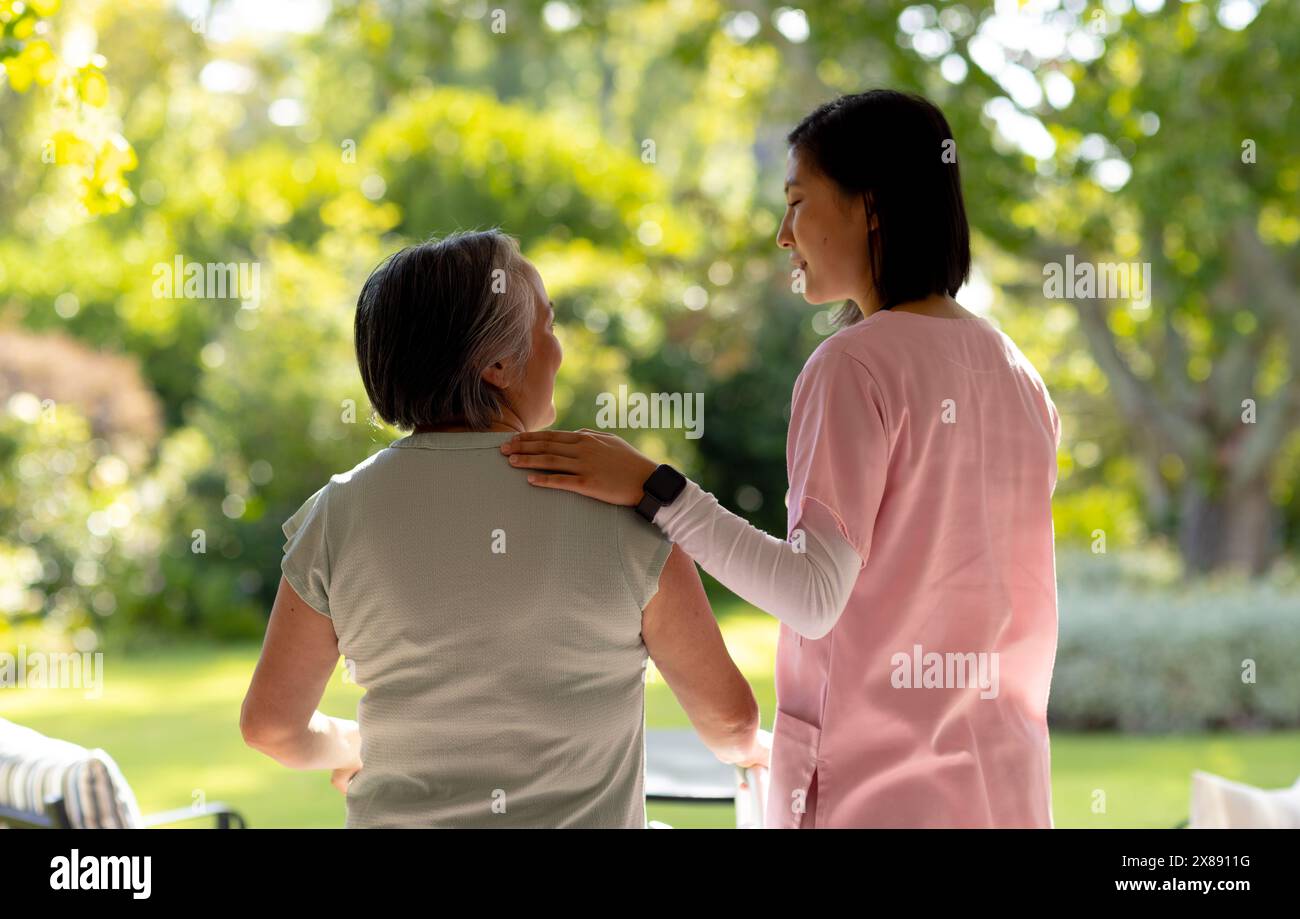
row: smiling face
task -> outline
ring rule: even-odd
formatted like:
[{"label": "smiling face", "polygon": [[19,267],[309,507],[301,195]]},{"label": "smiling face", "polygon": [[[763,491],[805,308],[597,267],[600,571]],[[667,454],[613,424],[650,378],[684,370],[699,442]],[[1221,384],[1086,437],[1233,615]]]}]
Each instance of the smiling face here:
[{"label": "smiling face", "polygon": [[868,232],[864,205],[860,197],[845,195],[833,181],[820,172],[807,156],[794,147],[789,151],[786,184],[787,207],[777,237],[777,245],[791,251],[791,270],[802,269],[805,281],[804,298],[810,305],[852,299],[862,305],[872,286],[867,247]]},{"label": "smiling face", "polygon": [[538,271],[529,261],[521,259],[520,273],[526,278],[530,295],[530,308],[533,312],[531,353],[520,377],[517,369],[496,364],[484,372],[485,379],[506,391],[511,407],[528,431],[539,430],[553,423],[556,417],[556,410],[553,402],[554,384],[563,356],[562,347],[554,331],[554,309]]}]

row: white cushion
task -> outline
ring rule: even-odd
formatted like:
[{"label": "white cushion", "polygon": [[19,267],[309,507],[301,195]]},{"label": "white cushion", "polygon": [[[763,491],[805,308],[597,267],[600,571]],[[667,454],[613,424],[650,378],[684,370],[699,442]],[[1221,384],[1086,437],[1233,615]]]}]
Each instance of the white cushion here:
[{"label": "white cushion", "polygon": [[1273,790],[1261,789],[1198,770],[1193,772],[1189,828],[1300,828],[1300,779],[1289,788]]}]

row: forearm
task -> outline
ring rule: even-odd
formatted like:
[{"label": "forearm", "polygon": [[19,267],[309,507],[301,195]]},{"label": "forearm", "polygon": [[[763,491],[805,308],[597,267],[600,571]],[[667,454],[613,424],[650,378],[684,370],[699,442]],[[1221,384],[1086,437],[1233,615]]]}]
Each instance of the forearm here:
[{"label": "forearm", "polygon": [[759,708],[750,691],[750,707],[743,718],[735,721],[712,721],[702,724],[692,719],[692,724],[701,739],[720,761],[727,763],[743,763],[753,756],[758,733],[761,728]]},{"label": "forearm", "polygon": [[356,721],[328,716],[318,710],[312,715],[307,726],[299,731],[256,742],[252,745],[286,767],[302,770],[336,769],[348,766],[360,766],[360,741],[359,728]]},{"label": "forearm", "polygon": [[654,520],[664,533],[720,582],[746,601],[781,620],[806,638],[821,638],[833,627],[848,600],[862,563],[860,557],[839,532],[832,515],[820,505],[810,501],[801,524],[806,536],[802,553],[789,543],[759,530],[724,508],[711,495],[689,480],[685,489],[673,503],[660,509]]}]

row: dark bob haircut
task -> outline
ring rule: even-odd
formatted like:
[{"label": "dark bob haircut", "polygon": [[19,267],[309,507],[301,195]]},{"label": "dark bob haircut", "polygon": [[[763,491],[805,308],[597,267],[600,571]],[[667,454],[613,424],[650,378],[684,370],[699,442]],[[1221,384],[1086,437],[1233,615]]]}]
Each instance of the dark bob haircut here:
[{"label": "dark bob haircut", "polygon": [[[879,220],[877,229],[869,233],[867,253],[877,295],[884,309],[942,292],[954,297],[970,274],[970,237],[952,132],[940,109],[921,96],[878,89],[844,96],[823,105],[804,118],[788,135],[786,141],[845,194],[863,200],[869,226],[873,215]],[[864,318],[851,300],[836,315],[836,324],[842,327]]]},{"label": "dark bob haircut", "polygon": [[356,358],[373,411],[385,421],[400,428],[451,424],[477,430],[486,430],[508,403],[505,393],[482,378],[483,371],[504,358],[516,362],[520,376],[530,354],[534,321],[533,295],[516,240],[496,229],[455,234],[403,248],[376,268],[363,285],[357,304],[354,327]]}]

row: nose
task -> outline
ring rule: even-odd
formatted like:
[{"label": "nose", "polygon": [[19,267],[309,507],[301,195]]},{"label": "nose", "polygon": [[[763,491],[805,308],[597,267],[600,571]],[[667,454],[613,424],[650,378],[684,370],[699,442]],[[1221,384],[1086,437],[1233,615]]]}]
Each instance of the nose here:
[{"label": "nose", "polygon": [[794,249],[794,239],[790,227],[790,213],[788,209],[782,220],[776,239],[776,243],[780,248]]}]

